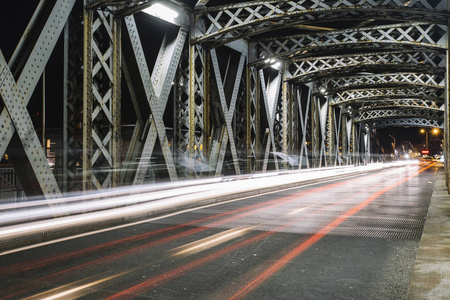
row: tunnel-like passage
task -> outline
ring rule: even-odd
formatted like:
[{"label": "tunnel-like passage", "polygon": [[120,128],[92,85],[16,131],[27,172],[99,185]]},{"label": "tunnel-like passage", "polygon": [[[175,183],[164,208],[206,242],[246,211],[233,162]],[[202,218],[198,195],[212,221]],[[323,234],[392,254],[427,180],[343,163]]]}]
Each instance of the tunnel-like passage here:
[{"label": "tunnel-like passage", "polygon": [[450,15],[447,1],[430,0],[400,1],[287,1],[179,0],[159,1],[67,0],[43,1],[27,4],[19,16],[20,2],[10,3],[9,15],[1,19],[3,27],[11,21],[11,29],[0,42],[1,102],[0,154],[3,158],[5,195],[57,197],[69,192],[96,190],[147,183],[258,173],[270,171],[367,164],[423,155],[448,157],[448,108],[448,22]]}]

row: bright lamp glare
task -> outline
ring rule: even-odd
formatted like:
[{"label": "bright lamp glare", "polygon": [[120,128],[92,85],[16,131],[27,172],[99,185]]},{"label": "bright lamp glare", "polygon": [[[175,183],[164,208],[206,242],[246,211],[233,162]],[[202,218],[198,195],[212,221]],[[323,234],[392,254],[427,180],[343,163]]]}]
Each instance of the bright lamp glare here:
[{"label": "bright lamp glare", "polygon": [[176,18],[178,17],[178,13],[175,11],[159,3],[156,3],[147,8],[141,11],[171,23],[174,23]]},{"label": "bright lamp glare", "polygon": [[281,62],[276,62],[272,64],[271,67],[277,70],[280,70],[282,66]]}]

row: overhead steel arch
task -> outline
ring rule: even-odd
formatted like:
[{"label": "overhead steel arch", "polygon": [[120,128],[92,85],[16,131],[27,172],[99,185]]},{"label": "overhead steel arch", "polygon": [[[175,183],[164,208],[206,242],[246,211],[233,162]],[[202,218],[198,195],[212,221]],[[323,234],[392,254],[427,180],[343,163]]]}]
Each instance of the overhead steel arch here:
[{"label": "overhead steel arch", "polygon": [[342,30],[331,29],[326,32],[265,38],[252,39],[253,49],[253,56],[256,61],[251,63],[264,63],[265,60],[275,57],[282,59],[290,59],[315,56],[330,53],[356,51],[365,51],[383,48],[385,50],[397,50],[401,49],[410,50],[425,51],[428,49],[446,49],[445,38],[446,26],[430,23],[416,22],[358,28]]},{"label": "overhead steel arch", "polygon": [[444,74],[438,75],[426,73],[406,72],[400,72],[396,73],[370,74],[354,74],[354,76],[330,78],[324,78],[318,81],[318,86],[324,86],[333,90],[339,91],[340,90],[363,88],[384,85],[382,86],[391,85],[416,84],[425,87],[437,87],[444,88],[445,84],[445,78]]},{"label": "overhead steel arch", "polygon": [[444,121],[443,115],[444,113],[443,111],[431,110],[420,108],[403,108],[401,109],[375,109],[371,110],[359,111],[355,114],[354,122],[366,122],[370,120],[386,119],[399,118],[417,118],[421,117],[429,120]]},{"label": "overhead steel arch", "polygon": [[406,51],[401,52],[389,52],[331,56],[323,57],[294,60],[289,64],[288,69],[291,75],[286,79],[290,81],[296,81],[305,83],[327,77],[335,77],[346,76],[363,72],[375,73],[380,72],[402,72],[409,71],[423,73],[430,73],[443,76],[445,69],[446,56],[442,53],[433,51],[424,52]]},{"label": "overhead steel arch", "polygon": [[443,103],[445,100],[444,90],[439,88],[430,88],[426,89],[414,86],[415,87],[407,87],[403,88],[399,87],[391,88],[383,88],[363,89],[347,90],[333,94],[333,104],[357,104],[368,101],[380,100],[401,99],[419,99],[432,101],[436,103]]},{"label": "overhead steel arch", "polygon": [[439,121],[435,120],[431,120],[424,118],[397,118],[395,119],[381,119],[369,122],[367,122],[371,129],[374,129],[390,127],[403,127],[407,126],[414,127],[439,128],[444,128],[444,122]]},{"label": "overhead steel arch", "polygon": [[434,101],[419,99],[392,99],[386,100],[381,101],[358,101],[358,110],[361,111],[375,109],[386,109],[390,108],[394,109],[399,108],[407,108],[426,109],[444,111],[444,104],[438,103]]},{"label": "overhead steel arch", "polygon": [[208,43],[208,47],[216,47],[240,39],[292,26],[307,25],[313,25],[320,22],[337,22],[351,19],[363,21],[370,19],[401,22],[410,21],[423,21],[438,24],[447,24],[447,15],[441,10],[442,3],[437,4],[432,1],[412,1],[406,4],[395,1],[359,1],[355,3],[351,1],[289,1],[276,0],[272,1],[253,1],[213,7],[198,7],[196,11],[197,17],[202,20],[202,32],[197,33],[193,39],[193,43]]}]

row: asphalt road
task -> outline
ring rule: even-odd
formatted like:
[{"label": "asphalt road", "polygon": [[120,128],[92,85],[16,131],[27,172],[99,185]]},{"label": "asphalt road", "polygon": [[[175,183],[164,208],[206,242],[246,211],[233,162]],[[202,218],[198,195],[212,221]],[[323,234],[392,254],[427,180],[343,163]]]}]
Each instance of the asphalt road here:
[{"label": "asphalt road", "polygon": [[301,187],[197,208],[118,227],[0,256],[0,299],[270,299],[405,299],[437,171],[437,166],[428,164],[393,168],[335,180],[329,180]]}]

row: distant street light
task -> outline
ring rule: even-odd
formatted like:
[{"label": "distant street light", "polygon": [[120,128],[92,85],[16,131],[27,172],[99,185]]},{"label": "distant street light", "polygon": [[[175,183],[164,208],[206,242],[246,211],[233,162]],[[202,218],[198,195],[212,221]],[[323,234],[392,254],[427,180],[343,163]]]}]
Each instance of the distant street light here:
[{"label": "distant street light", "polygon": [[[427,151],[430,151],[429,146],[429,141],[428,134],[431,133],[436,139],[440,134],[443,138],[443,134],[438,128],[434,128],[428,131],[426,129],[422,129],[421,128],[420,133],[425,134],[426,138],[426,144],[425,146]],[[441,146],[442,148],[442,145]]]},{"label": "distant street light", "polygon": [[428,142],[428,133],[425,129],[421,129],[420,131],[423,135],[424,132],[426,135],[426,147],[425,145],[426,150],[429,150],[428,147],[429,149],[428,145],[429,147]]}]

